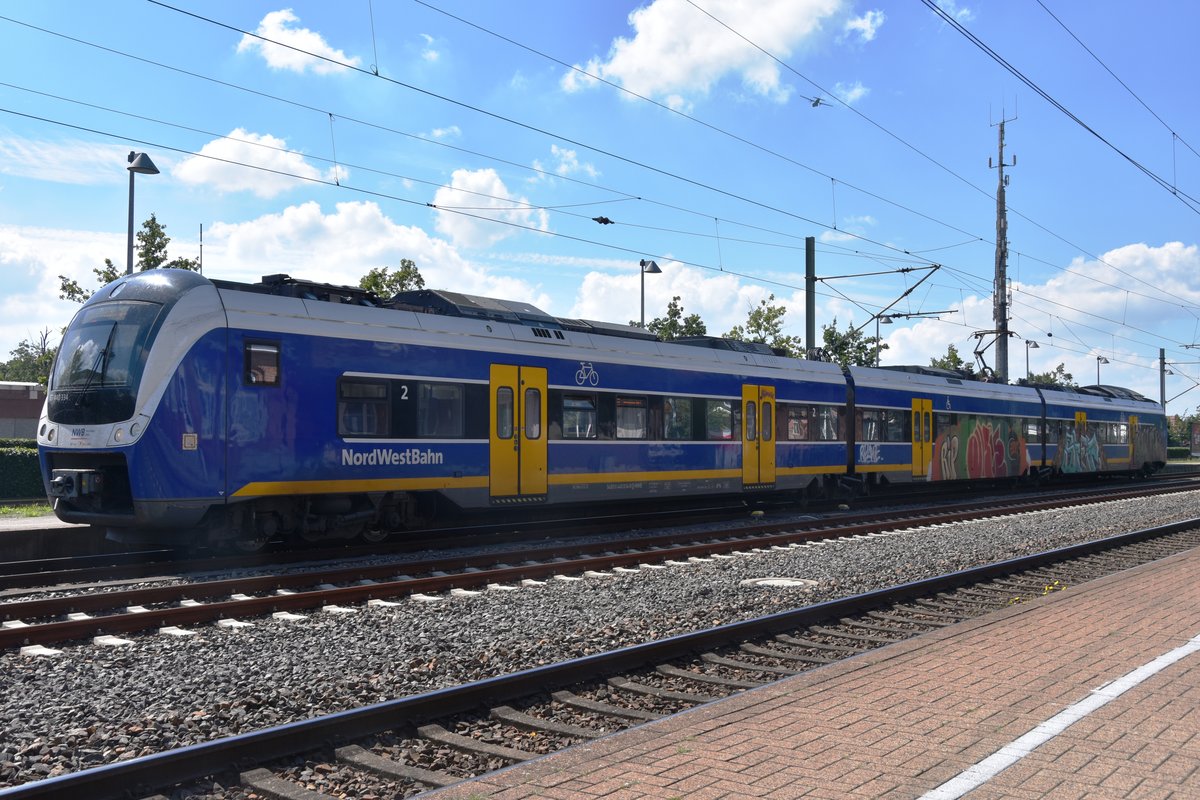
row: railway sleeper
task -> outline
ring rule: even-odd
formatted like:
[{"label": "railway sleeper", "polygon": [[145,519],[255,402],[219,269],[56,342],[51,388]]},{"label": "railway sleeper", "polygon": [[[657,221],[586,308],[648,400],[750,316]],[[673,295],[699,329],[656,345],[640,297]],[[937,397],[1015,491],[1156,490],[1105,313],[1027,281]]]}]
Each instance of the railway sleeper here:
[{"label": "railway sleeper", "polygon": [[330,795],[305,788],[293,782],[280,777],[265,768],[257,768],[239,774],[239,781],[244,785],[254,790],[259,796],[276,800],[337,800]]},{"label": "railway sleeper", "polygon": [[921,632],[912,628],[920,627],[924,624],[914,620],[898,620],[890,625],[872,623],[861,619],[844,618],[839,620],[839,624],[858,629],[905,636],[912,636]]},{"label": "railway sleeper", "polygon": [[[942,618],[942,615],[938,615],[939,618],[910,616],[904,616],[902,611],[896,614],[891,614],[883,612],[869,612],[870,617],[884,621],[893,621],[897,623],[910,623],[937,628],[950,626],[956,624],[957,620],[953,620]],[[912,612],[915,614],[920,614],[923,612]]]},{"label": "railway sleeper", "polygon": [[752,662],[743,661],[722,656],[710,652],[700,655],[703,661],[717,665],[739,670],[787,676],[799,674],[799,672],[785,667],[772,665],[756,664]]},{"label": "railway sleeper", "polygon": [[334,751],[338,759],[357,768],[390,779],[409,781],[435,787],[445,787],[461,781],[461,778],[446,773],[429,770],[389,759],[357,745],[347,745]]},{"label": "railway sleeper", "polygon": [[798,637],[787,634],[778,634],[773,638],[778,642],[804,648],[843,653],[853,653],[864,652],[872,648],[863,648],[847,643],[840,643],[836,644]]},{"label": "railway sleeper", "polygon": [[650,721],[663,718],[665,715],[654,712],[633,708],[628,708],[586,698],[577,695],[569,691],[563,690],[552,693],[553,699],[569,707],[604,715],[637,722]]},{"label": "railway sleeper", "polygon": [[450,732],[438,724],[429,724],[420,727],[417,732],[424,738],[462,750],[484,756],[491,756],[515,762],[521,762],[536,758],[539,754],[508,747],[480,741],[467,736]]},{"label": "railway sleeper", "polygon": [[815,626],[808,629],[813,633],[833,637],[844,638],[853,641],[879,645],[884,645],[893,643],[901,639],[864,635],[860,635],[821,626]]},{"label": "railway sleeper", "polygon": [[656,671],[662,675],[684,679],[701,683],[727,687],[737,689],[749,689],[765,685],[765,682],[757,681],[746,681],[691,671],[667,664],[656,666]]},{"label": "railway sleeper", "polygon": [[498,706],[490,709],[490,716],[494,719],[501,721],[521,729],[536,732],[549,732],[561,736],[585,739],[596,739],[603,735],[602,732],[549,719],[543,719],[515,709],[510,706]]},{"label": "railway sleeper", "polygon": [[[747,653],[782,660],[795,661],[819,666],[834,663],[840,659],[834,658],[825,658],[817,656],[809,656],[747,643],[741,645],[740,649]],[[861,651],[852,649],[844,649],[839,652],[851,654]]]},{"label": "railway sleeper", "polygon": [[707,695],[674,691],[651,686],[620,677],[608,678],[609,685],[622,690],[638,694],[642,694],[673,701],[697,704],[709,703],[722,698],[722,696]]}]

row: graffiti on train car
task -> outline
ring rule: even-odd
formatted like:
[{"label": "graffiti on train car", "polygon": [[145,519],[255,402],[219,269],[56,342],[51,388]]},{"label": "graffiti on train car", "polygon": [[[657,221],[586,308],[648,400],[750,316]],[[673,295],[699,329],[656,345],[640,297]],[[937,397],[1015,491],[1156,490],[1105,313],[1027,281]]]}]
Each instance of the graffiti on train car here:
[{"label": "graffiti on train car", "polygon": [[1029,465],[1026,442],[1021,433],[1021,423],[1011,420],[967,417],[939,435],[936,440],[932,480],[975,479],[1023,475]]}]

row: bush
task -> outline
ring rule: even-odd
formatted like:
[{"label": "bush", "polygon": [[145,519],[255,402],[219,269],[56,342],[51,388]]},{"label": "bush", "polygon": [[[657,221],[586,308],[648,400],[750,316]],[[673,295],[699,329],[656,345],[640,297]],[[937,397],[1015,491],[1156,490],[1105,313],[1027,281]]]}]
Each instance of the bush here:
[{"label": "bush", "polygon": [[45,497],[45,491],[41,478],[36,448],[28,446],[28,440],[23,440],[26,446],[17,447],[5,446],[5,442],[10,442],[15,440],[6,440],[0,443],[0,499],[32,499]]},{"label": "bush", "polygon": [[1167,455],[1169,460],[1188,460],[1191,456],[1191,446],[1171,446],[1167,448]]}]

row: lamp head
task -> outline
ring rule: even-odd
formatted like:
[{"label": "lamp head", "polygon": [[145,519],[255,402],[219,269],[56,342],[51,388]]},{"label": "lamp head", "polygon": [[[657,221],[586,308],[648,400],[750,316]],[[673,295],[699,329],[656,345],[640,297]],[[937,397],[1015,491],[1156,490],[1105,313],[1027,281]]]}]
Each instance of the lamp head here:
[{"label": "lamp head", "polygon": [[660,274],[662,271],[653,260],[641,259],[640,264],[643,272],[647,274]]},{"label": "lamp head", "polygon": [[129,165],[127,169],[132,172],[142,174],[159,174],[159,170],[146,153],[138,153],[131,151],[127,158]]}]

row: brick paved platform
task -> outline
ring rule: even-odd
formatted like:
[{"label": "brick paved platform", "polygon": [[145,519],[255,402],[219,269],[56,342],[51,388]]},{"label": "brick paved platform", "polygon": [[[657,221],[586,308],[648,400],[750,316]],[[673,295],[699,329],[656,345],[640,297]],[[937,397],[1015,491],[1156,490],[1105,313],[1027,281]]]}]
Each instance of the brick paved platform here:
[{"label": "brick paved platform", "polygon": [[[1170,659],[1154,661],[1182,646],[1199,648],[1200,606],[1200,554],[1193,551],[954,626],[462,784],[421,795],[432,800],[515,800],[519,798],[704,799],[797,798],[919,798],[980,765],[1011,757],[1020,758],[967,793],[944,792],[936,797],[997,798],[1200,798],[1200,654],[1179,650]],[[1031,749],[1011,746],[1055,718],[1061,724],[1070,725]]]}]

